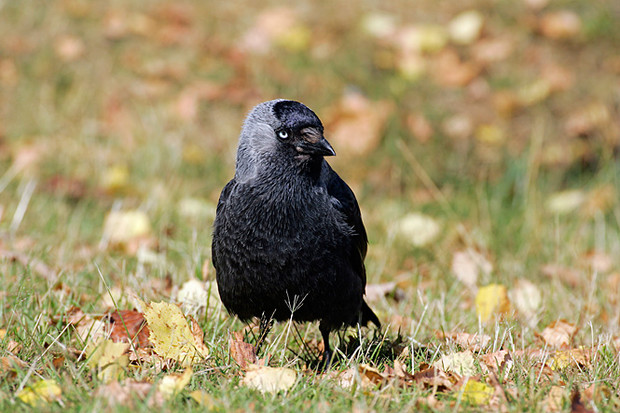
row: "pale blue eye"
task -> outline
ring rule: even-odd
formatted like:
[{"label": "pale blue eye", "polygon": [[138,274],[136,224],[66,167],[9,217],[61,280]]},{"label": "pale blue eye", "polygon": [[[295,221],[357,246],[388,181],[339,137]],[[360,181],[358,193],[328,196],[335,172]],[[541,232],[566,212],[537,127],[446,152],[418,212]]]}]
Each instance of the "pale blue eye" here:
[{"label": "pale blue eye", "polygon": [[282,139],[287,139],[289,136],[288,132],[284,130],[282,130],[278,132],[278,136]]}]

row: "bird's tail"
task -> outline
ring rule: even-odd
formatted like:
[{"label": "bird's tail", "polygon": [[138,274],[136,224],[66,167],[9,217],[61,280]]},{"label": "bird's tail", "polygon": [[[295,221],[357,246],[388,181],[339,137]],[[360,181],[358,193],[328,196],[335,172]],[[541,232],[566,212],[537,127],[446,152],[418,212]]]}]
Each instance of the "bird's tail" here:
[{"label": "bird's tail", "polygon": [[361,316],[361,325],[367,326],[369,322],[371,322],[377,326],[379,328],[381,328],[381,324],[377,316],[364,300],[362,301]]}]

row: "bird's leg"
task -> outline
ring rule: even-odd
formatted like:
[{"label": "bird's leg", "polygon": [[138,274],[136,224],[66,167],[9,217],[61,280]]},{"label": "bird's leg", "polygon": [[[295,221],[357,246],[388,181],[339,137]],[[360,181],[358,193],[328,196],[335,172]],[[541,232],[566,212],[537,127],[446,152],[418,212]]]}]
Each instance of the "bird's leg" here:
[{"label": "bird's leg", "polygon": [[264,314],[260,317],[259,332],[259,337],[256,346],[256,353],[258,354],[260,351],[260,349],[273,325],[273,319]]},{"label": "bird's leg", "polygon": [[319,329],[322,335],[324,347],[323,359],[322,361],[323,367],[326,371],[330,367],[333,353],[330,347],[329,340],[329,334],[331,329],[327,327],[320,323]]}]

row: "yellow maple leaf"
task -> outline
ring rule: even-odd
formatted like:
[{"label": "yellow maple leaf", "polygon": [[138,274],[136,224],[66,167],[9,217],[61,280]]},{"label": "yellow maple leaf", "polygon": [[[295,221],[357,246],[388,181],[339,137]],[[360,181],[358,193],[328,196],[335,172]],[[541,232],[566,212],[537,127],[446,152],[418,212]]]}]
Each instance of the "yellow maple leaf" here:
[{"label": "yellow maple leaf", "polygon": [[487,404],[490,400],[493,395],[494,391],[492,387],[484,383],[474,380],[468,380],[463,390],[463,400],[464,400],[473,405],[480,405]]},{"label": "yellow maple leaf", "polygon": [[478,315],[482,322],[487,322],[495,315],[507,314],[510,309],[510,302],[508,298],[506,287],[500,284],[490,284],[480,288],[475,299],[476,310]]},{"label": "yellow maple leaf", "polygon": [[158,383],[158,389],[162,395],[163,394],[166,399],[168,399],[179,393],[190,382],[193,372],[190,366],[181,374],[171,374],[164,376],[162,380]]},{"label": "yellow maple leaf", "polygon": [[161,302],[147,304],[143,303],[144,315],[147,321],[150,332],[149,339],[153,344],[154,350],[159,356],[177,361],[182,365],[187,367],[208,356],[209,351],[202,339],[202,332],[196,322],[191,318],[192,324],[192,328],[179,307],[168,303]]},{"label": "yellow maple leaf", "polygon": [[193,399],[200,405],[208,410],[213,410],[215,406],[215,403],[213,398],[210,394],[203,390],[195,390],[188,395]]},{"label": "yellow maple leaf", "polygon": [[33,407],[40,407],[43,405],[59,400],[62,392],[58,384],[53,380],[45,380],[45,379],[37,382],[32,385],[25,388],[18,393],[17,396],[21,401]]},{"label": "yellow maple leaf", "polygon": [[130,345],[129,343],[116,343],[109,339],[102,339],[88,347],[87,352],[89,356],[89,364],[92,369],[97,369],[97,375],[99,379],[106,383],[121,379],[125,374],[125,370],[129,363],[129,358],[127,351]]}]

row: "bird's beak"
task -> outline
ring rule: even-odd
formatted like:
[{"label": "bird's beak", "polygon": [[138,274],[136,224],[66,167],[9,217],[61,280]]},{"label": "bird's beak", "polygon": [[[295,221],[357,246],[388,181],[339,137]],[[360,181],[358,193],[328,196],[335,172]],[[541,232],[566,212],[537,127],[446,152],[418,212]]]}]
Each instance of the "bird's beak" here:
[{"label": "bird's beak", "polygon": [[329,142],[324,137],[321,132],[314,128],[307,128],[302,131],[302,138],[297,145],[296,148],[299,153],[311,155],[331,156],[335,156],[336,154]]}]

